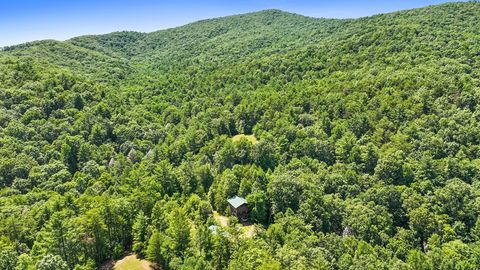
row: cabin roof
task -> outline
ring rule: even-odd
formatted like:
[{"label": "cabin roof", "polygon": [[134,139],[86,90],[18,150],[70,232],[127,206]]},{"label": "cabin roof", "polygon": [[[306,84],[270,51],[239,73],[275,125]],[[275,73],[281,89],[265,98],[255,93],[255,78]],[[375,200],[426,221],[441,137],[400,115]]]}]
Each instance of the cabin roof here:
[{"label": "cabin roof", "polygon": [[245,198],[236,196],[227,200],[230,205],[235,208],[237,208],[244,204],[247,204],[247,200]]}]

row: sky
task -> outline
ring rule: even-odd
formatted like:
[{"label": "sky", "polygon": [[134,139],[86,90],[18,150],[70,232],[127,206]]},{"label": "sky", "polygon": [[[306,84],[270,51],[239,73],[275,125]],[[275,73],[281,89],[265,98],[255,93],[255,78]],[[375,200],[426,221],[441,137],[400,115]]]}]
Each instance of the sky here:
[{"label": "sky", "polygon": [[333,1],[315,0],[208,0],[203,1],[187,0],[164,0],[160,1],[148,0],[0,0],[0,47],[22,43],[35,40],[48,39],[65,40],[76,36],[90,34],[100,34],[125,30],[145,32],[150,32],[182,25],[199,20],[274,8],[313,17],[338,18],[355,18],[448,2],[439,0],[337,0]]}]

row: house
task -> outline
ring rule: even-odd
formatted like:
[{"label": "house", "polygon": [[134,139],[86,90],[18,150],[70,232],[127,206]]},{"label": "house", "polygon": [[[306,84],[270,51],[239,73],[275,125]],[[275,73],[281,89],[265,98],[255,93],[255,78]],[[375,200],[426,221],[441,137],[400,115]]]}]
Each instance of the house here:
[{"label": "house", "polygon": [[247,221],[248,217],[248,205],[246,199],[242,197],[235,196],[227,200],[230,205],[232,215],[236,216],[240,221],[245,222]]}]

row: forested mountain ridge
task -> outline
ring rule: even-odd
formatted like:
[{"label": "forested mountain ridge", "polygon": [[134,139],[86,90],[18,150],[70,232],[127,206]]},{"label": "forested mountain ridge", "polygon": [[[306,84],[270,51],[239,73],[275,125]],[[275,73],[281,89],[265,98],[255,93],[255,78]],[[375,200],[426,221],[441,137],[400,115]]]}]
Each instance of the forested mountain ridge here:
[{"label": "forested mountain ridge", "polygon": [[[341,25],[340,20],[315,19],[276,10],[269,10],[243,15],[239,15],[216,19],[205,20],[180,27],[149,33],[127,32],[118,32],[110,34],[94,36],[81,36],[64,42],[48,41],[39,41],[4,48],[16,56],[30,56],[35,55],[49,62],[57,62],[61,65],[69,64],[73,58],[78,61],[85,61],[95,57],[127,59],[135,63],[154,65],[154,68],[171,69],[173,65],[183,67],[194,62],[219,61],[231,63],[239,58],[243,59],[250,54],[255,54],[263,56],[276,52],[285,52],[306,44],[305,40],[328,35],[332,29]],[[82,55],[77,59],[68,54],[79,54],[79,52],[91,52],[89,56]],[[45,51],[65,51],[65,54],[44,55]],[[86,62],[82,64],[89,66],[92,63]],[[58,45],[62,48],[54,48]],[[96,61],[102,62],[102,58]]]},{"label": "forested mountain ridge", "polygon": [[[120,32],[98,36],[84,36],[65,41],[40,41],[5,48],[0,54],[0,269],[94,269],[108,260],[119,258],[131,249],[166,269],[365,269],[477,269],[480,265],[480,131],[478,109],[480,102],[480,3],[468,2],[447,4],[356,19],[343,20],[310,18],[276,10],[270,10],[203,21],[152,33]],[[250,208],[249,220],[257,229],[252,237],[246,237],[232,225],[212,231],[209,226],[217,224],[213,211],[229,216],[227,199],[236,195],[246,197]]]}]

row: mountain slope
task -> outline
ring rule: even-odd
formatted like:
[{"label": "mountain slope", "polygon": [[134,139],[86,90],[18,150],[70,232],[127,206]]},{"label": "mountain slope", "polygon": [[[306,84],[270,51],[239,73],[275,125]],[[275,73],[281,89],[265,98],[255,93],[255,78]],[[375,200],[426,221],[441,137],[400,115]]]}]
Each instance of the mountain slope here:
[{"label": "mountain slope", "polygon": [[[478,269],[480,253],[480,114],[480,2],[453,3],[350,20],[310,18],[276,10],[271,10],[202,21],[180,27],[150,33],[120,32],[97,36],[81,36],[64,42],[41,41],[5,48],[0,55],[0,269],[44,269],[49,264],[61,269],[93,269],[109,260],[121,258],[127,250],[137,252],[165,269],[361,269]],[[250,209],[248,235],[231,213],[227,198],[245,196]],[[230,216],[229,222],[215,223],[219,215]]]}]

